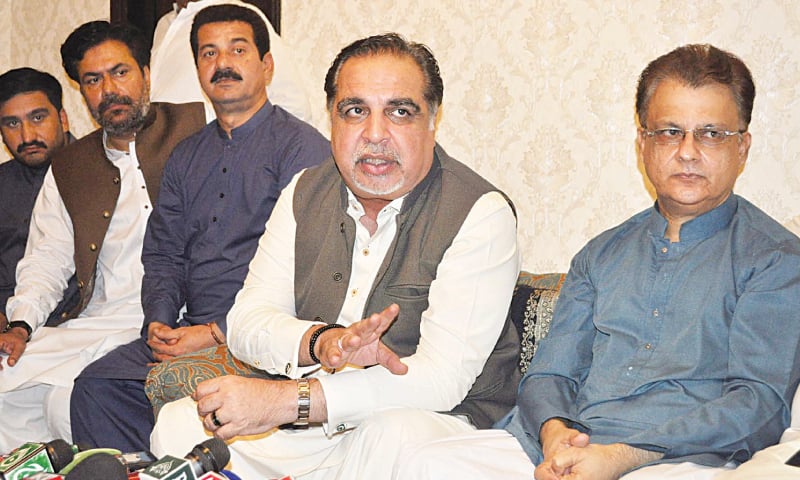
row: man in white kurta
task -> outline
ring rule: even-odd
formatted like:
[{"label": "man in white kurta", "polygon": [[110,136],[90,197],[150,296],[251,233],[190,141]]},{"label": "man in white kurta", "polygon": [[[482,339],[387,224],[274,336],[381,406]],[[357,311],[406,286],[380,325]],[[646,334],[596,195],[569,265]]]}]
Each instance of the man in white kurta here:
[{"label": "man in white kurta", "polygon": [[[298,175],[282,194],[268,222],[245,283],[228,318],[229,350],[243,361],[289,380],[271,380],[226,376],[201,383],[192,397],[168,404],[160,412],[150,445],[155,455],[178,454],[212,434],[231,441],[231,469],[244,478],[269,478],[290,475],[296,478],[389,478],[385,460],[395,453],[390,442],[362,443],[401,407],[458,413],[424,425],[407,425],[420,439],[470,427],[465,412],[484,427],[504,411],[494,397],[514,389],[518,340],[505,318],[519,266],[514,212],[505,196],[434,143],[435,121],[443,90],[433,56],[425,47],[389,34],[357,41],[338,55],[326,84],[332,123],[332,160]],[[275,428],[294,423],[298,430]]]},{"label": "man in white kurta", "polygon": [[[87,364],[116,346],[138,337],[143,315],[139,297],[142,277],[141,246],[162,166],[175,143],[203,125],[204,117],[201,105],[169,106],[148,102],[148,52],[140,32],[98,21],[85,24],[72,33],[61,49],[68,75],[79,83],[83,97],[97,122],[104,127],[56,153],[34,207],[25,257],[18,263],[15,295],[6,303],[9,322],[25,322],[31,333],[22,339],[15,333],[0,334],[6,355],[0,356],[0,452],[6,452],[27,441],[45,441],[60,437],[70,441],[69,402],[73,379]],[[81,292],[79,305],[71,309],[59,327],[44,327],[48,315],[59,301],[69,278],[77,271]],[[81,218],[84,225],[103,226],[99,229],[74,229],[74,218]],[[90,243],[78,243],[89,231],[99,236]],[[87,251],[97,258],[90,266],[82,260],[80,269],[76,259],[87,259]],[[81,279],[82,267],[92,271]]]}]

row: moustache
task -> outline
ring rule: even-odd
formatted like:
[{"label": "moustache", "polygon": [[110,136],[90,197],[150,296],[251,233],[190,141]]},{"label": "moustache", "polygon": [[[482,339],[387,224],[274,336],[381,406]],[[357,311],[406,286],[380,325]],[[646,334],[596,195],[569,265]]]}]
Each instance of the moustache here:
[{"label": "moustache", "polygon": [[114,106],[123,105],[132,106],[134,103],[130,97],[111,93],[104,97],[97,109],[101,116],[108,110]]},{"label": "moustache", "polygon": [[358,162],[360,162],[377,159],[394,162],[400,164],[400,155],[393,149],[385,145],[368,143],[360,147],[355,156]]},{"label": "moustache", "polygon": [[43,149],[47,149],[47,145],[45,143],[38,141],[33,141],[31,142],[23,143],[18,146],[17,151],[18,154],[22,154],[24,149],[28,148],[29,147],[38,147]]},{"label": "moustache", "polygon": [[239,81],[243,80],[241,76],[231,68],[228,68],[220,70],[216,70],[212,77],[210,81],[211,83],[215,83],[223,79],[231,79]]}]

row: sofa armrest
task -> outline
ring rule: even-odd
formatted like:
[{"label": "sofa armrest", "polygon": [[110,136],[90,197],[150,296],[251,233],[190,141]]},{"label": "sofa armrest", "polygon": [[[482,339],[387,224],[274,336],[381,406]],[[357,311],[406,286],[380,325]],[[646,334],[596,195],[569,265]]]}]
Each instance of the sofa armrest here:
[{"label": "sofa armrest", "polygon": [[509,311],[509,317],[517,329],[521,340],[521,345],[519,365],[521,371],[524,375],[540,341],[548,333],[554,309],[566,275],[562,273],[534,274],[523,271],[518,277]]}]

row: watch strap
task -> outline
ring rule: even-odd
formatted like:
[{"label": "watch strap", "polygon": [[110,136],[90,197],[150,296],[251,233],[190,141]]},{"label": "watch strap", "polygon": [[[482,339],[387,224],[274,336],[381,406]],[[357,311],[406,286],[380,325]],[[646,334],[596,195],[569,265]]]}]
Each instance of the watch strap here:
[{"label": "watch strap", "polygon": [[300,429],[308,428],[311,404],[311,392],[310,383],[307,378],[297,378],[298,400],[298,417],[293,426]]}]

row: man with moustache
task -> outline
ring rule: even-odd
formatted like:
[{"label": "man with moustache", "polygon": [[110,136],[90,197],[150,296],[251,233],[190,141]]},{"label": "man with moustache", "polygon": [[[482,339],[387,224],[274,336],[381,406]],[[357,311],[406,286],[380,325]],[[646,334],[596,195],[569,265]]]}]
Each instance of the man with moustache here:
[{"label": "man with moustache", "polygon": [[[0,451],[7,451],[25,441],[41,441],[57,438],[70,439],[69,398],[73,379],[87,364],[118,345],[135,339],[143,318],[139,295],[142,273],[140,253],[147,220],[158,191],[162,168],[173,146],[206,123],[202,105],[150,104],[148,97],[149,53],[144,36],[132,27],[99,21],[86,23],[72,32],[60,49],[67,74],[79,84],[80,91],[100,129],[67,146],[55,154],[34,207],[26,254],[17,268],[17,287],[7,306],[8,320],[14,322],[14,342],[0,381],[0,429],[3,433]],[[78,301],[63,314],[65,322],[57,328],[45,327],[46,316],[61,298],[66,282],[75,273],[79,288]]]},{"label": "man with moustache", "polygon": [[[245,478],[388,478],[387,466],[370,458],[393,454],[388,441],[361,441],[403,406],[454,413],[437,422],[405,425],[420,440],[462,424],[490,425],[512,405],[517,378],[518,335],[506,316],[519,266],[515,215],[508,199],[479,175],[449,156],[435,141],[436,121],[444,89],[437,62],[428,48],[391,33],[358,40],[340,52],[327,74],[325,88],[332,127],[332,159],[295,177],[282,194],[262,236],[247,277],[228,318],[228,344],[235,357],[282,379],[248,378],[233,375],[210,379],[198,385],[195,395],[162,407],[151,441],[155,454],[177,453],[205,438],[204,428],[229,442],[233,468]],[[293,430],[275,428],[294,424]],[[161,374],[169,376],[168,363]]]},{"label": "man with moustache", "polygon": [[151,63],[151,97],[152,101],[183,102],[204,101],[206,108],[207,119],[215,118],[214,106],[205,94],[194,70],[193,55],[189,43],[191,29],[195,15],[208,6],[226,4],[236,5],[251,9],[258,14],[268,29],[270,52],[276,66],[271,80],[266,87],[270,102],[281,107],[305,122],[314,125],[309,99],[310,95],[297,66],[297,55],[287,41],[277,34],[266,16],[257,6],[242,0],[179,0],[173,3],[173,9],[160,18],[154,30]]},{"label": "man with moustache", "polygon": [[128,451],[147,450],[154,420],[152,407],[144,391],[144,382],[153,364],[225,342],[227,314],[243,282],[265,224],[280,193],[295,174],[306,167],[315,166],[330,156],[330,143],[312,127],[269,102],[265,88],[273,73],[273,61],[269,51],[269,35],[264,21],[251,9],[233,5],[218,5],[205,8],[196,14],[190,37],[200,83],[214,107],[217,119],[176,147],[165,167],[159,196],[146,231],[142,257],[145,273],[142,286],[142,304],[145,316],[141,339],[119,347],[86,368],[76,380],[71,405],[73,441]]},{"label": "man with moustache", "polygon": [[657,192],[655,205],[594,238],[574,257],[549,329],[520,384],[516,406],[493,430],[473,431],[431,442],[414,444],[395,464],[395,479],[486,478],[553,480],[674,479],[699,480],[728,478],[726,470],[775,442],[789,424],[791,403],[800,379],[797,360],[800,356],[800,240],[753,204],[733,193],[734,184],[745,165],[751,143],[749,129],[756,89],[748,67],[738,57],[710,45],[684,45],[652,61],[640,75],[637,90],[638,145],[647,176]]},{"label": "man with moustache", "polygon": [[[12,159],[0,165],[0,332],[5,331],[7,326],[5,311],[6,302],[13,294],[16,283],[15,273],[17,264],[24,254],[34,202],[43,182],[53,152],[75,139],[70,135],[67,115],[62,106],[62,88],[58,81],[50,74],[29,68],[17,68],[0,75],[0,133],[7,148],[12,154]],[[50,315],[50,320],[57,321],[62,309],[58,307]],[[70,291],[65,296],[77,291],[77,283],[71,280]]]}]

